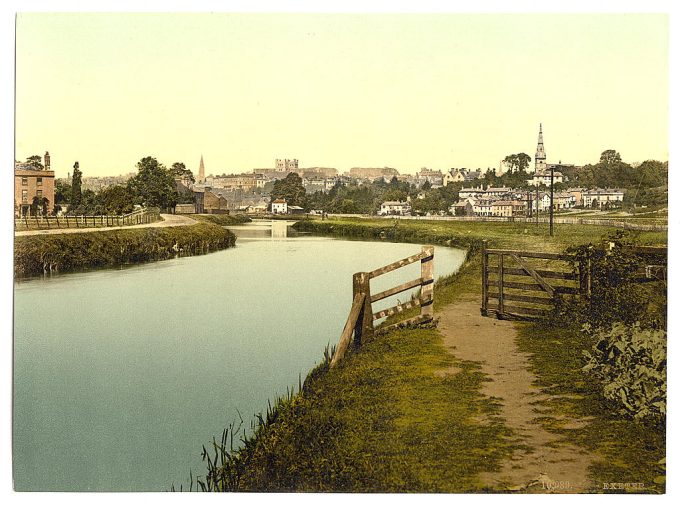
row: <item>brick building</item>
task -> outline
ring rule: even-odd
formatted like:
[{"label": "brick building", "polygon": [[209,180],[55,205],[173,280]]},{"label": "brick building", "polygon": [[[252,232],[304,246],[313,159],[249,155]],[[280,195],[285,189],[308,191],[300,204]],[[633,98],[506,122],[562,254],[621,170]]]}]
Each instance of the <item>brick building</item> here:
[{"label": "brick building", "polygon": [[14,174],[14,205],[16,217],[22,217],[31,213],[31,205],[35,202],[38,207],[37,213],[42,214],[44,208],[47,213],[52,213],[54,209],[54,190],[55,186],[54,173],[51,169],[49,152],[46,152],[44,158],[44,169],[40,170],[26,163],[15,163]]}]

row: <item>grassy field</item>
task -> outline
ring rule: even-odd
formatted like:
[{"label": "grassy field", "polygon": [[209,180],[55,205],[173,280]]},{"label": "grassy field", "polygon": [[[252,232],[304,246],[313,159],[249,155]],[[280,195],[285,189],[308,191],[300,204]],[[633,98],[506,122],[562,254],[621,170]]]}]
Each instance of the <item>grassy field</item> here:
[{"label": "grassy field", "polygon": [[[218,445],[206,486],[209,490],[376,492],[482,492],[487,489],[478,481],[478,473],[497,470],[502,461],[512,455],[511,431],[498,416],[498,406],[479,392],[483,378],[477,362],[461,362],[445,350],[440,333],[435,329],[408,329],[381,335],[346,357],[338,369],[328,370],[328,358],[307,377],[300,392],[283,398],[267,411],[240,449],[220,451]],[[608,413],[598,391],[588,384],[580,370],[584,336],[570,337],[571,331],[540,324],[523,324],[520,328],[520,348],[531,355],[531,368],[542,386],[558,395],[551,404],[554,414],[537,416],[543,424],[604,457],[590,472],[597,481],[644,482],[650,492],[661,491],[659,461],[664,455],[662,429],[651,429]],[[570,246],[599,241],[613,231],[605,227],[557,225],[553,239],[546,235],[547,226],[501,223],[335,219],[298,222],[295,228],[317,234],[467,247],[470,257],[459,273],[437,282],[435,310],[457,300],[480,298],[480,256],[476,254],[484,239],[492,247],[559,252]],[[554,415],[563,411],[593,418],[586,428],[577,432],[561,429]],[[666,244],[666,234],[657,232],[634,233],[642,244],[652,245]]]}]

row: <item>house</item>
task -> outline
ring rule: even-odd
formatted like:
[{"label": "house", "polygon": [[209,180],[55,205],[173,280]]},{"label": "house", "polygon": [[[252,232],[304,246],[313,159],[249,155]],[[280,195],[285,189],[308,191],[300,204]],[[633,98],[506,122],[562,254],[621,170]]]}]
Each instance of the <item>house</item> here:
[{"label": "house", "polygon": [[196,213],[196,205],[192,203],[193,204],[179,204],[179,203],[175,205],[175,213],[178,214],[192,214]]},{"label": "house", "polygon": [[[538,171],[533,175],[531,179],[527,180],[528,185],[537,186],[543,185],[550,188],[551,180],[551,175],[550,171]],[[553,183],[561,183],[564,181],[564,177],[562,173],[558,171],[554,171],[553,178]]]},{"label": "house", "polygon": [[478,199],[473,204],[473,209],[474,215],[479,216],[492,216],[492,207],[493,201],[486,199]]},{"label": "house", "polygon": [[380,215],[410,215],[411,211],[411,207],[410,203],[406,202],[396,201],[386,201],[381,204],[380,209],[378,213]]},{"label": "house", "polygon": [[474,208],[473,206],[474,200],[470,198],[463,200],[461,200],[454,204],[449,208],[450,213],[456,216],[470,216],[474,215]]},{"label": "house", "polygon": [[14,200],[15,216],[22,217],[31,214],[31,206],[35,203],[39,208],[35,212],[41,214],[45,211],[47,213],[52,213],[54,209],[54,189],[55,185],[54,176],[54,172],[50,168],[50,157],[49,152],[46,152],[44,158],[44,170],[37,169],[29,164],[23,163],[15,163],[14,174]]},{"label": "house", "polygon": [[597,189],[584,191],[582,194],[583,200],[583,205],[586,207],[595,208],[599,208],[615,206],[620,206],[623,201],[624,195],[624,191],[619,189],[611,189]]},{"label": "house", "polygon": [[507,217],[511,217],[524,216],[526,211],[526,205],[523,201],[513,200],[497,200],[492,203],[491,208],[491,212],[492,216]]},{"label": "house", "polygon": [[288,205],[286,199],[277,199],[271,202],[271,212],[274,214],[288,214]]},{"label": "house", "polygon": [[227,199],[221,195],[207,188],[203,193],[203,198],[202,203],[203,209],[202,213],[215,214],[229,214],[229,208]]},{"label": "house", "polygon": [[446,186],[452,183],[463,182],[467,179],[465,173],[461,170],[453,168],[443,176],[443,186]]}]

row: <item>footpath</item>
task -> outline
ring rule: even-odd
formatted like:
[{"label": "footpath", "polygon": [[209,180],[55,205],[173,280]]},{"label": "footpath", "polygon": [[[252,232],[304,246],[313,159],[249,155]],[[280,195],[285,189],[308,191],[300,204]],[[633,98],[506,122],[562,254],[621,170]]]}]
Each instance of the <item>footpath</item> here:
[{"label": "footpath", "polygon": [[[519,446],[513,456],[502,465],[501,471],[484,473],[480,479],[482,483],[494,489],[521,492],[540,492],[573,493],[588,492],[590,485],[587,474],[594,456],[584,449],[564,441],[563,436],[547,431],[537,420],[548,408],[540,404],[548,398],[535,383],[536,379],[529,369],[529,356],[519,350],[516,344],[517,333],[512,322],[481,316],[478,301],[468,298],[445,306],[439,313],[440,320],[439,329],[443,336],[445,345],[455,357],[463,361],[479,362],[487,379],[483,384],[482,392],[500,404],[500,416],[514,433],[514,444]],[[584,426],[586,421],[569,421],[564,424],[574,429]]]},{"label": "footpath", "polygon": [[103,231],[127,229],[150,228],[155,228],[181,226],[197,224],[197,221],[185,215],[161,214],[162,221],[145,224],[140,224],[124,226],[107,226],[101,227],[79,228],[44,229],[40,230],[16,231],[14,236],[26,236],[54,234],[89,233],[99,231]]}]

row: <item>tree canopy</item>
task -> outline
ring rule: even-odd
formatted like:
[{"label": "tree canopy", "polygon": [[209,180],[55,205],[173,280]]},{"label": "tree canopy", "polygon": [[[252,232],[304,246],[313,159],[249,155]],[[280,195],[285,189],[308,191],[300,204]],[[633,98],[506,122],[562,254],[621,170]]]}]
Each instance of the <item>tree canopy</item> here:
[{"label": "tree canopy", "polygon": [[42,163],[42,157],[39,155],[31,155],[33,156],[29,156],[26,160],[26,164],[27,163],[37,170],[43,170],[44,168],[43,164]]},{"label": "tree canopy", "polygon": [[289,173],[284,179],[278,180],[274,183],[270,196],[272,201],[279,199],[285,199],[289,206],[298,206],[305,207],[306,203],[304,186],[302,184],[302,178],[296,173]]},{"label": "tree canopy", "polygon": [[129,192],[137,203],[150,207],[157,207],[164,209],[174,207],[177,202],[177,193],[175,187],[173,173],[169,170],[155,158],[148,156],[140,160],[137,164],[138,173],[128,181],[127,188]]}]

